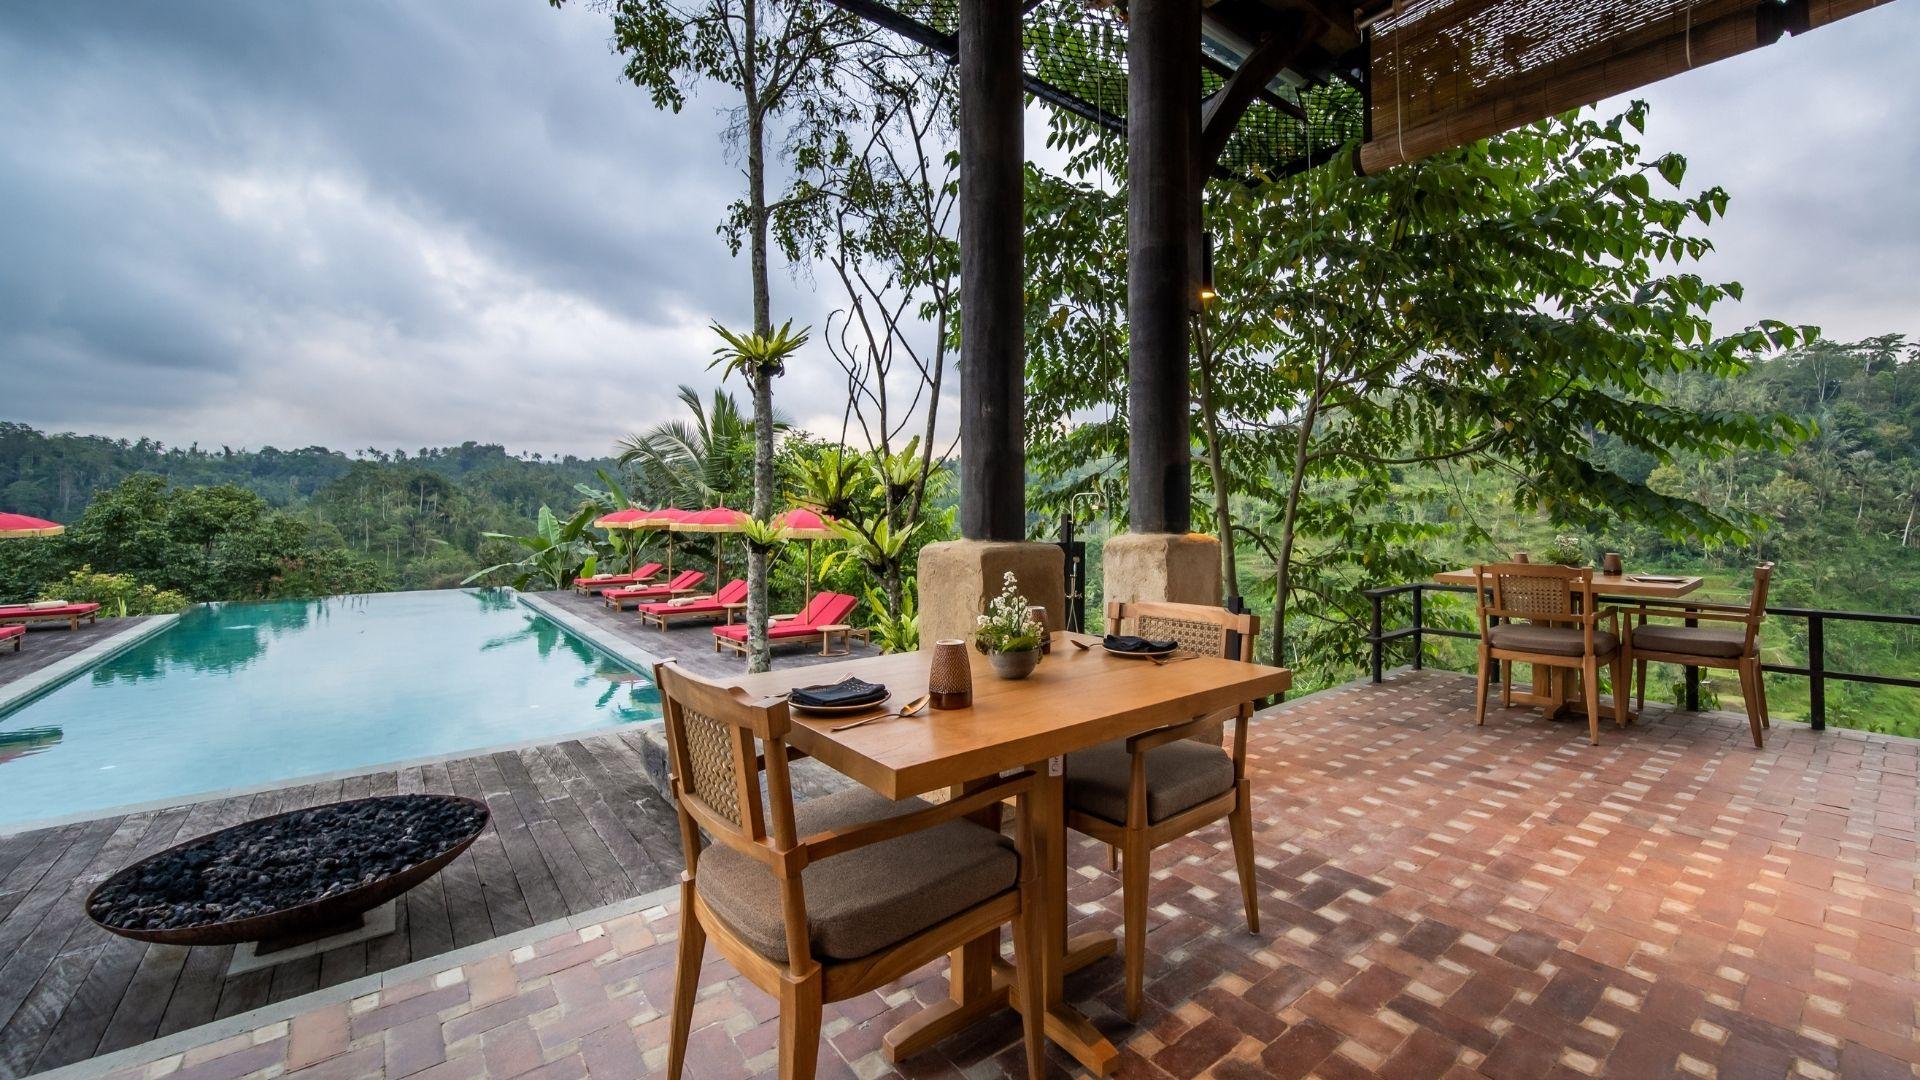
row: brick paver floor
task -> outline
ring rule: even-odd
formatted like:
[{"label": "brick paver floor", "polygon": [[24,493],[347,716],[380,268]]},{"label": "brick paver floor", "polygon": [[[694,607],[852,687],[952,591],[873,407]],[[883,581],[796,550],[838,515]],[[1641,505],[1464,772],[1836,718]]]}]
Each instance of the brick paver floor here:
[{"label": "brick paver floor", "polygon": [[[1160,851],[1152,891],[1146,1014],[1136,1028],[1121,1018],[1120,964],[1112,959],[1073,977],[1071,996],[1124,1049],[1120,1076],[1893,1077],[1915,1077],[1919,939],[1915,894],[1918,741],[1784,725],[1756,752],[1736,718],[1652,710],[1639,726],[1588,747],[1583,724],[1554,723],[1517,710],[1471,726],[1471,680],[1433,671],[1316,695],[1262,717],[1252,741],[1263,934],[1244,932],[1224,827]],[[305,1078],[657,1076],[662,1063],[677,914],[665,906],[567,934],[128,1071],[116,1080],[219,1080],[284,1071]],[[1017,1024],[1005,1015],[894,1069],[878,1052],[882,1032],[945,988],[937,965],[882,991],[829,1008],[821,1076],[993,1077],[1018,1074]],[[710,952],[692,1038],[691,1076],[736,1078],[775,1069],[776,1007]],[[1119,926],[1119,892],[1099,850],[1079,848],[1072,897],[1079,929]]]}]

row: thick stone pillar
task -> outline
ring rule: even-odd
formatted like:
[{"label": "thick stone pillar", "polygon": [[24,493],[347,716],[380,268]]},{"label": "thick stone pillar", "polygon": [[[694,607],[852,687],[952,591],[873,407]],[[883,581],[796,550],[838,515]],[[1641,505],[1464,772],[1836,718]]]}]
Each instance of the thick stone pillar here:
[{"label": "thick stone pillar", "polygon": [[942,638],[969,638],[985,605],[1001,592],[1004,573],[1012,571],[1029,602],[1047,607],[1050,629],[1059,629],[1064,611],[1064,553],[1057,545],[1025,542],[1023,231],[1024,95],[1021,80],[1021,0],[961,0],[959,18],[960,205],[961,335],[960,541],[928,545],[918,558],[919,616],[922,647]]},{"label": "thick stone pillar", "polygon": [[1198,294],[1192,253],[1203,173],[1194,166],[1201,108],[1199,0],[1132,0],[1128,41],[1129,83],[1128,169],[1129,173],[1129,515],[1133,532],[1114,537],[1104,546],[1104,596],[1109,600],[1138,600],[1220,604],[1219,544],[1212,537],[1191,533],[1189,316]]}]

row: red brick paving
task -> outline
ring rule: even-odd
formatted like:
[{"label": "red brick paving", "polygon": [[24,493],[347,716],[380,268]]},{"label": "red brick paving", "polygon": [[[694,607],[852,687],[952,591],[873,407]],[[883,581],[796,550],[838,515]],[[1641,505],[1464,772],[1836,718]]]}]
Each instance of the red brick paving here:
[{"label": "red brick paving", "polygon": [[[1120,963],[1110,960],[1071,978],[1070,995],[1122,1048],[1121,1077],[1864,1077],[1915,1077],[1920,907],[1915,891],[1920,741],[1782,725],[1758,752],[1735,717],[1650,711],[1639,725],[1588,747],[1583,725],[1548,722],[1519,709],[1470,725],[1471,681],[1433,671],[1318,695],[1262,717],[1251,741],[1264,933],[1244,933],[1225,828],[1204,832],[1156,853],[1145,1014],[1137,1027],[1121,1018]],[[412,1076],[437,1080],[657,1076],[663,1060],[677,915],[662,907],[557,938],[125,1072],[114,1080],[296,1074],[302,1079]],[[993,1077],[1018,1074],[1018,1024],[1004,1014],[896,1068],[877,1049],[885,1028],[945,991],[940,964],[876,993],[828,1008],[821,1077]],[[775,1068],[775,1005],[709,952],[688,1075],[732,1079]],[[1117,882],[1092,844],[1083,845],[1070,881],[1078,929],[1119,926]]]}]

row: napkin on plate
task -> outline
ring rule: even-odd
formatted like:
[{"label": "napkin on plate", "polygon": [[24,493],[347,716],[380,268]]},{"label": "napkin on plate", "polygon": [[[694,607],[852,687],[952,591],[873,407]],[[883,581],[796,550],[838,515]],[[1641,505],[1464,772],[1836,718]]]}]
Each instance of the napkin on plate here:
[{"label": "napkin on plate", "polygon": [[1170,651],[1177,648],[1178,643],[1170,639],[1149,639],[1137,636],[1108,634],[1103,641],[1104,647],[1110,651],[1130,653],[1154,653]]},{"label": "napkin on plate", "polygon": [[890,694],[885,686],[867,682],[856,677],[850,676],[837,683],[795,688],[789,696],[790,702],[805,707],[835,707],[882,703]]}]

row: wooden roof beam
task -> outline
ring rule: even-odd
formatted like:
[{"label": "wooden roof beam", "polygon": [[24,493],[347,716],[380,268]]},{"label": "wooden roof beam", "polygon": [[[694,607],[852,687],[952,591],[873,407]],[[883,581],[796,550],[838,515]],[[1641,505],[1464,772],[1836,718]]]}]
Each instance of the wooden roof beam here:
[{"label": "wooden roof beam", "polygon": [[[1327,25],[1316,16],[1298,13],[1258,43],[1223,86],[1203,103],[1199,136],[1196,140],[1196,169],[1200,176],[1211,170],[1223,152],[1234,130],[1250,105],[1264,93],[1269,83],[1319,37]],[[1289,103],[1288,112],[1304,120],[1304,111]]]}]

